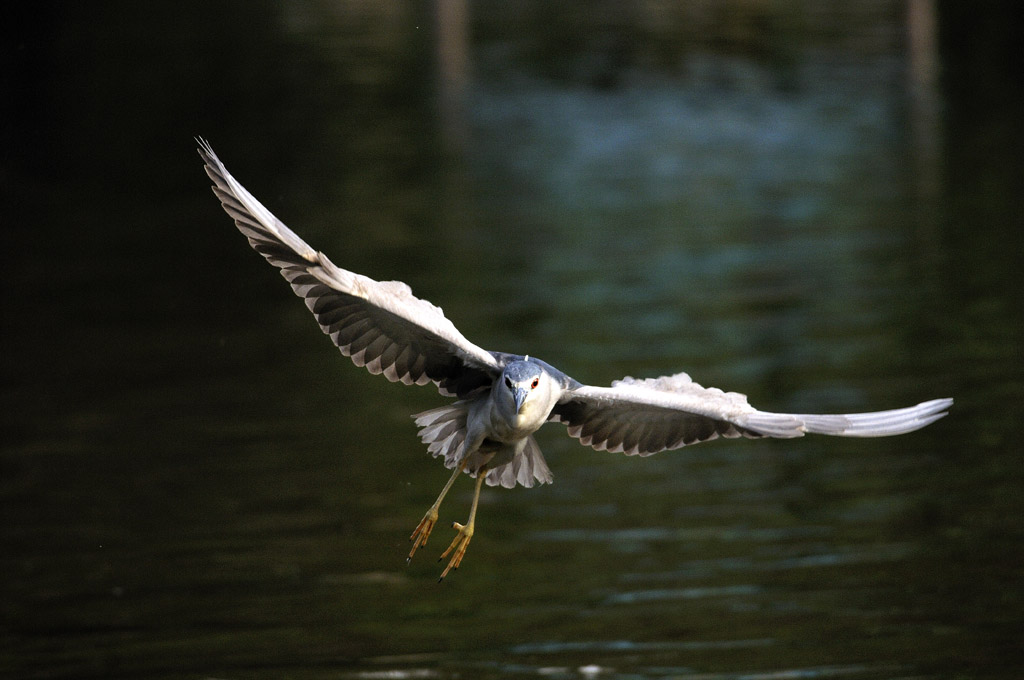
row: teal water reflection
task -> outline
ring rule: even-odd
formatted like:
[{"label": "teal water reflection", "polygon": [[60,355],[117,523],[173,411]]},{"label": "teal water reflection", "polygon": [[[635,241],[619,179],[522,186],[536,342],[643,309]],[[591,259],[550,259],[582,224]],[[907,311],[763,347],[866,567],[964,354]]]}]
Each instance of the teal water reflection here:
[{"label": "teal water reflection", "polygon": [[[735,22],[699,16],[706,35],[667,16],[589,18],[559,51],[552,36],[581,17],[528,10],[474,16],[462,148],[439,133],[426,9],[312,3],[81,7],[53,4],[29,18],[13,58],[20,90],[2,173],[14,190],[9,204],[0,465],[3,673],[12,677],[429,678],[767,678],[1014,677],[1020,668],[1022,467],[1015,433],[1022,414],[1019,163],[1013,84],[976,80],[954,48],[946,55],[945,126],[922,146],[905,98],[906,60],[894,40],[902,14],[853,11],[801,22],[739,3]],[[438,586],[436,557],[448,541],[444,525],[407,568],[408,535],[448,474],[424,453],[409,415],[443,402],[433,391],[390,384],[343,361],[281,279],[251,252],[216,204],[192,147],[194,134],[208,136],[232,172],[285,221],[342,266],[379,278],[405,280],[483,347],[535,354],[592,384],[686,370],[703,384],[745,392],[758,407],[783,411],[844,411],[895,407],[949,394],[958,399],[950,418],[911,436],[878,440],[722,441],[642,460],[590,451],[552,425],[538,437],[555,474],[554,486],[486,493],[464,567]],[[464,482],[446,501],[441,522],[464,521],[472,489]],[[607,35],[628,37],[631,58],[617,63]],[[940,179],[940,189],[920,181],[922,162]],[[838,25],[855,37],[834,42]]]}]

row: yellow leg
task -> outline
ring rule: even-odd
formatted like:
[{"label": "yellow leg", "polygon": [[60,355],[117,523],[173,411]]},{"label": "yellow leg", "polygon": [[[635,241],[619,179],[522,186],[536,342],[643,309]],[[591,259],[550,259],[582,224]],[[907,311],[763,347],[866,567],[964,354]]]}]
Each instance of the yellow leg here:
[{"label": "yellow leg", "polygon": [[414,542],[407,559],[407,563],[411,560],[414,554],[419,547],[426,545],[430,534],[438,518],[438,514],[439,508],[443,500],[455,481],[463,471],[466,463],[463,460],[456,468],[434,503],[423,517],[410,537],[410,541]]},{"label": "yellow leg", "polygon": [[456,522],[452,524],[458,533],[450,545],[440,557],[439,562],[455,550],[451,560],[440,576],[439,581],[443,580],[450,570],[458,568],[463,558],[474,532],[475,520],[482,484],[487,474],[487,469],[484,465],[478,470],[474,495],[467,524],[463,525]]}]

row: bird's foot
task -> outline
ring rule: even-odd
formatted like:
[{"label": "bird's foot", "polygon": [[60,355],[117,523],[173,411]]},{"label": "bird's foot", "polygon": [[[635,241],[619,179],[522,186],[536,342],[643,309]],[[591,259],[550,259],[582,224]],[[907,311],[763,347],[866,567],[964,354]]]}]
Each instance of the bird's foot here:
[{"label": "bird's foot", "polygon": [[449,546],[440,557],[438,561],[442,560],[450,554],[452,554],[451,560],[440,576],[439,582],[444,579],[451,570],[457,569],[461,563],[474,532],[474,522],[470,521],[469,525],[463,525],[457,522],[453,523],[453,527],[458,533]]},{"label": "bird's foot", "polygon": [[437,507],[431,507],[420,521],[418,525],[412,533],[409,540],[414,542],[407,558],[407,563],[410,561],[418,548],[426,545],[430,535],[438,518],[438,511]]}]

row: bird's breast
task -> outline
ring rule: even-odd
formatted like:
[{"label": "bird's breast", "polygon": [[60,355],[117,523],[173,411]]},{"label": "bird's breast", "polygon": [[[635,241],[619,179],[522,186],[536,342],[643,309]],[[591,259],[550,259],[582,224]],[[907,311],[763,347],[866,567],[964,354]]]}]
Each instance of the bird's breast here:
[{"label": "bird's breast", "polygon": [[513,426],[515,430],[522,433],[521,436],[525,436],[534,432],[546,422],[547,414],[534,403],[527,402],[520,411],[516,413],[513,419]]},{"label": "bird's breast", "polygon": [[538,415],[538,410],[526,405],[521,411],[510,414],[504,413],[499,409],[493,409],[487,418],[485,427],[488,437],[506,443],[512,443],[524,438],[536,431],[546,420],[545,414]]}]

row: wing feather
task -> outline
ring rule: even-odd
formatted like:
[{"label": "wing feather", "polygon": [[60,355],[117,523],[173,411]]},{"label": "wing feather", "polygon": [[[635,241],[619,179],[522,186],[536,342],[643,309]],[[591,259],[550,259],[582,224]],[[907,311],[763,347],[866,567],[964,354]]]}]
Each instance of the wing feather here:
[{"label": "wing feather", "polygon": [[279,220],[234,179],[206,141],[199,139],[199,153],[214,184],[213,189],[224,209],[254,249],[280,270],[297,295],[303,299],[323,330],[346,356],[373,373],[383,373],[389,380],[409,384],[435,383],[442,394],[462,397],[491,382],[500,373],[501,364],[496,356],[468,341],[444,315],[440,308],[414,296],[406,284],[395,281],[378,281],[337,267],[323,254],[313,249]]},{"label": "wing feather", "polygon": [[760,411],[751,406],[744,395],[700,386],[683,373],[644,381],[630,378],[615,382],[608,388],[581,385],[568,389],[553,409],[550,419],[566,424],[570,435],[597,450],[621,451],[629,455],[648,455],[722,437],[762,437],[791,438],[813,433],[853,437],[889,436],[914,431],[941,418],[952,403],[952,399],[937,399],[906,408],[887,411],[844,415],[783,414]]}]

